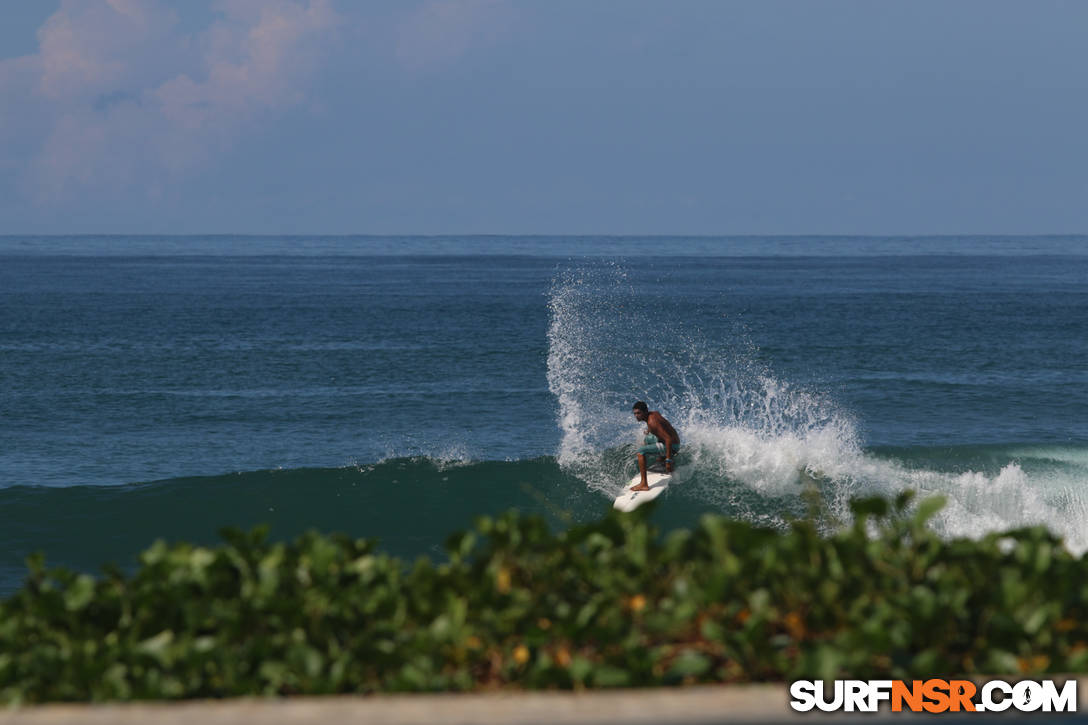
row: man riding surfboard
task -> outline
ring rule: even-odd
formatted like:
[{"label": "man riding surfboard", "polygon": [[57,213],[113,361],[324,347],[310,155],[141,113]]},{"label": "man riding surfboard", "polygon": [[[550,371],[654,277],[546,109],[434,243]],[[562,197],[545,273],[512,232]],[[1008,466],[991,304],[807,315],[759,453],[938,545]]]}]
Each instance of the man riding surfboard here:
[{"label": "man riding surfboard", "polygon": [[639,484],[629,489],[633,491],[648,490],[646,455],[655,455],[658,461],[664,460],[666,473],[673,473],[673,456],[679,450],[680,444],[679,436],[674,427],[657,411],[649,411],[647,404],[641,400],[633,405],[632,411],[637,421],[646,423],[646,439],[643,446],[639,447],[636,452],[641,480]]}]

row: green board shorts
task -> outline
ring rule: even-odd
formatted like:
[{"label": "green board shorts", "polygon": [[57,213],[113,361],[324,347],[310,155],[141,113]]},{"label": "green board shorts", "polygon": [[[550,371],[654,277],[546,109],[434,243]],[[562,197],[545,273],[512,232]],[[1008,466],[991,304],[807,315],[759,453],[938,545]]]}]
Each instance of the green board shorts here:
[{"label": "green board shorts", "polygon": [[[666,447],[664,443],[658,440],[656,436],[652,435],[646,435],[644,439],[644,445],[640,446],[636,451],[636,455],[654,456],[665,457]],[[673,457],[679,452],[681,445],[678,443],[672,446]]]}]

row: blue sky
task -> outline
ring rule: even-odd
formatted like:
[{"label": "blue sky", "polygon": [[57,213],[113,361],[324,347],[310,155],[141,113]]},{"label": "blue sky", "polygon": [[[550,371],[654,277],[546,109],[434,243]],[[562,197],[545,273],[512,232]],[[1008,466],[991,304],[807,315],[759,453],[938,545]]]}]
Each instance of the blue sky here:
[{"label": "blue sky", "polygon": [[1088,3],[1071,0],[745,0],[661,0],[191,0],[5,0],[0,33],[0,234],[131,233],[381,234],[1010,234],[1088,233]]}]

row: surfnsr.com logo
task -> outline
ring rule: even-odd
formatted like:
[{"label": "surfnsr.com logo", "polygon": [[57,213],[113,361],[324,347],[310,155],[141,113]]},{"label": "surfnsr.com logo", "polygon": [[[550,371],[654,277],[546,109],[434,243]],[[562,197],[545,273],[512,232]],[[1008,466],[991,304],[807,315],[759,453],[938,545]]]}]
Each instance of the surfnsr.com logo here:
[{"label": "surfnsr.com logo", "polygon": [[883,703],[888,703],[892,712],[1000,712],[1012,708],[1021,712],[1076,712],[1077,696],[1077,680],[1068,680],[1059,688],[1053,680],[1008,682],[1000,680],[991,680],[979,686],[968,680],[927,679],[908,682],[900,680],[835,680],[830,688],[824,681],[797,680],[790,685],[791,707],[796,711],[805,712],[817,709],[826,712],[877,712]]}]

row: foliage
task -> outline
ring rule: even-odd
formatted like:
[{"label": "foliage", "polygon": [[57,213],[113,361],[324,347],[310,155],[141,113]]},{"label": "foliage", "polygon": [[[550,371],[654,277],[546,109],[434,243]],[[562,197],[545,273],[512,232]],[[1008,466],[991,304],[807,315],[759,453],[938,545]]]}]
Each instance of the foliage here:
[{"label": "foliage", "polygon": [[214,549],[159,542],[143,553],[134,575],[108,569],[101,578],[45,567],[40,557],[31,560],[26,585],[0,605],[0,702],[17,702],[520,688],[573,688],[842,677],[905,679],[983,673],[1083,672],[1088,668],[1088,561],[1073,556],[1046,529],[1026,528],[972,540],[941,541],[925,525],[941,503],[928,500],[912,509],[905,494],[894,502],[872,499],[854,501],[854,522],[832,536],[820,536],[812,522],[799,521],[783,532],[708,515],[693,529],[659,537],[641,511],[554,533],[541,519],[513,514],[478,520],[474,530],[450,537],[448,562],[436,564],[422,558],[411,566],[376,551],[374,542],[310,533],[291,543],[269,543],[264,531],[225,531],[225,544]]}]

